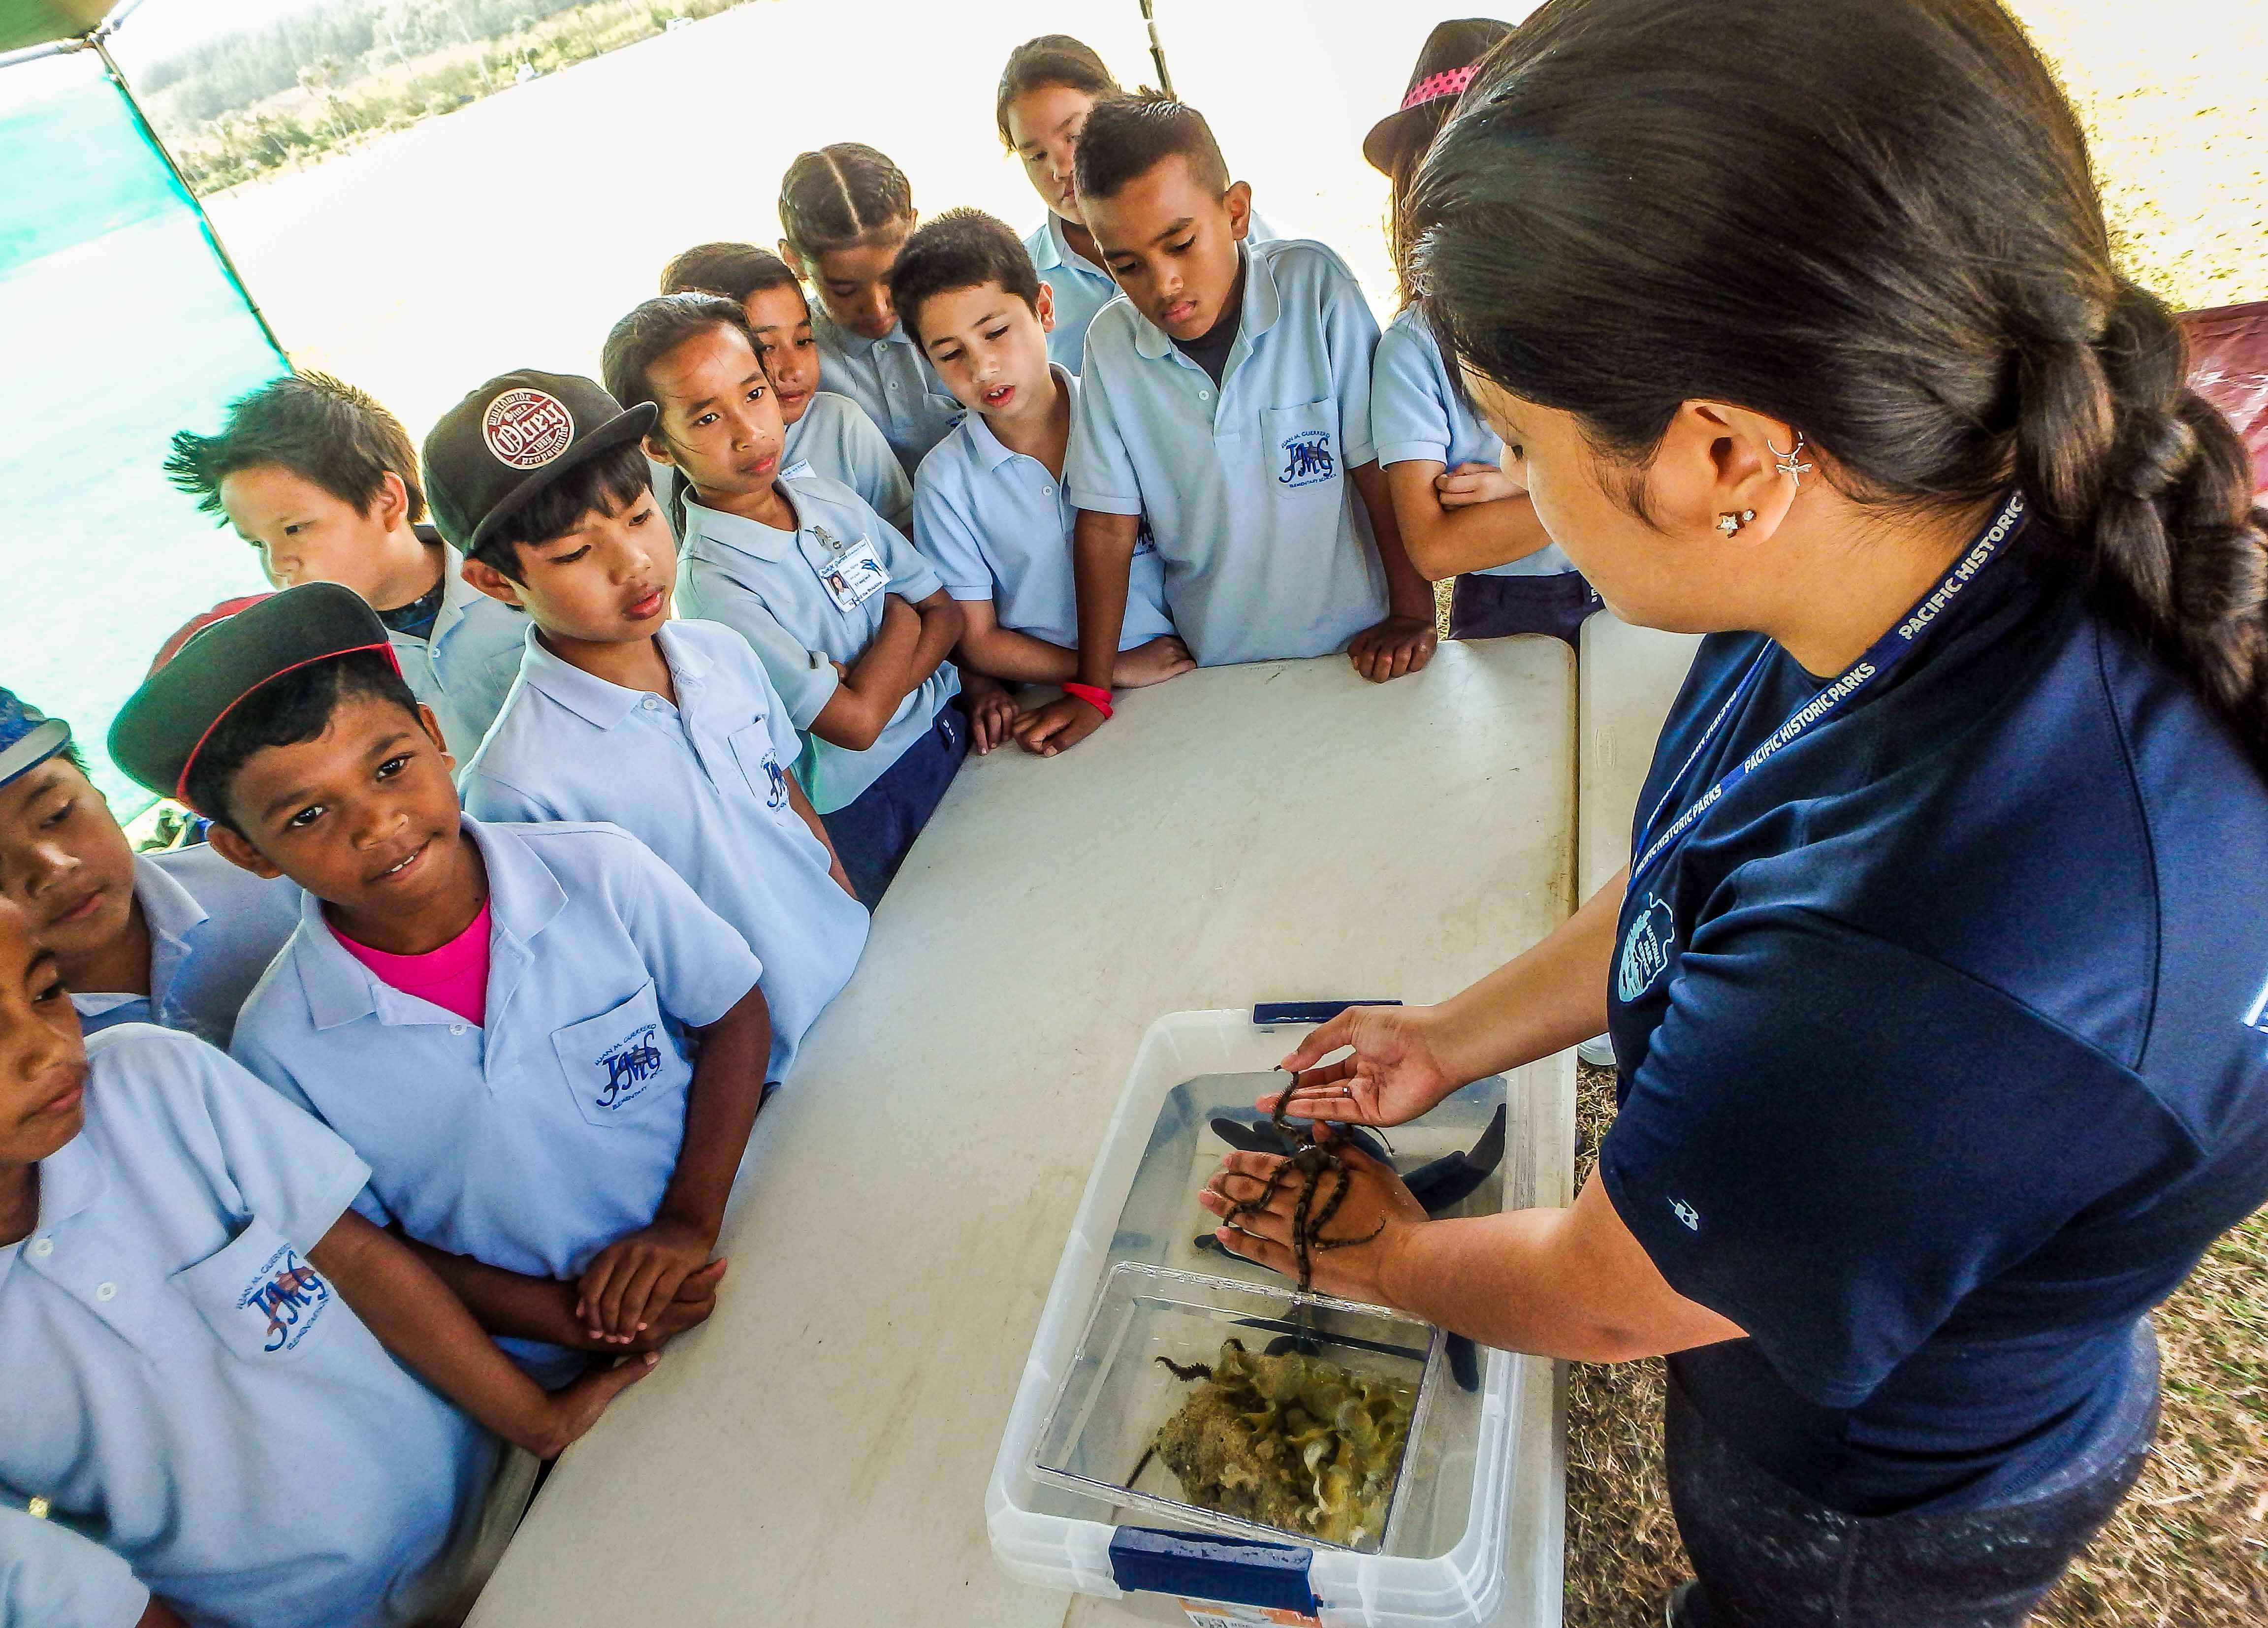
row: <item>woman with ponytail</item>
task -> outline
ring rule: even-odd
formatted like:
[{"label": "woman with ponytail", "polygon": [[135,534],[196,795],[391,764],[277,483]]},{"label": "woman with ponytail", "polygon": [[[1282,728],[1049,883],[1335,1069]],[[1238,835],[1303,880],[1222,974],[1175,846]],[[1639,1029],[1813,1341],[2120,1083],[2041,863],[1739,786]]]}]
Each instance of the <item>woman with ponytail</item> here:
[{"label": "woman with ponytail", "polygon": [[[2268,1199],[2268,526],[2235,433],[2184,384],[2181,342],[2162,303],[2117,273],[2081,133],[2044,63],[1994,0],[1551,0],[1496,51],[1425,159],[1406,203],[1407,275],[1549,531],[1625,620],[1706,635],[1641,795],[1628,872],[1541,945],[1439,1006],[1351,1009],[1294,1050],[1293,1113],[1341,1123],[1399,1123],[1460,1085],[1610,1029],[1621,1070],[1622,1109],[1572,1208],[1434,1222],[1362,1155],[1325,1241],[1312,1257],[1316,1288],[1394,1303],[1503,1347],[1589,1361],[1670,1355],[1667,1441],[1672,1501],[1697,1576],[1669,1606],[1681,1628],[2001,1628],[2021,1621],[2132,1484],[2155,1426],[2156,1361],[2147,1317],[2217,1235]],[[1225,1244],[1281,1269],[1292,1265],[1288,1191],[1221,1229]],[[1271,1160],[1234,1154],[1207,1197],[1223,1217],[1261,1192]]]}]

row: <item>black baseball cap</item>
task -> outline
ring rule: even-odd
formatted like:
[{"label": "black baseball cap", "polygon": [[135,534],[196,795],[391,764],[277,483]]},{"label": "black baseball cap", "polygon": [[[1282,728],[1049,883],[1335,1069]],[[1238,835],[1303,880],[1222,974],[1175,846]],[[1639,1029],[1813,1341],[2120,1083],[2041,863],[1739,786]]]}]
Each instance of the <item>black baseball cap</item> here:
[{"label": "black baseball cap", "polygon": [[423,449],[424,487],[434,522],[446,541],[464,553],[475,553],[502,520],[564,475],[601,453],[637,439],[652,428],[658,413],[651,402],[626,410],[598,383],[583,377],[519,369],[485,382],[443,416],[426,438]]},{"label": "black baseball cap", "polygon": [[264,597],[198,630],[129,696],[112,725],[107,742],[112,760],[143,786],[190,806],[185,785],[198,753],[221,722],[237,705],[269,681],[305,666],[360,651],[383,651],[399,671],[385,624],[359,595],[341,585],[313,581]]}]

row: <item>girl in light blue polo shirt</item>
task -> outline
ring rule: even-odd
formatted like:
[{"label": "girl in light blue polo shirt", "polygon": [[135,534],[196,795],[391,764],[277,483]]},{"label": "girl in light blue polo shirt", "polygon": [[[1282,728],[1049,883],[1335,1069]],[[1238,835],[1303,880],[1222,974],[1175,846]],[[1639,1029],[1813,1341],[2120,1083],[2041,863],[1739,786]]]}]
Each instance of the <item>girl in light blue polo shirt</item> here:
[{"label": "girl in light blue polo shirt", "polygon": [[[742,305],[786,429],[779,475],[788,480],[819,475],[852,488],[901,532],[912,525],[912,487],[909,474],[872,417],[851,398],[820,387],[822,365],[809,305],[796,272],[777,255],[745,243],[718,242],[696,246],[674,258],[661,275],[662,294],[697,291],[718,294]],[[673,475],[667,490],[682,485]]]},{"label": "girl in light blue polo shirt", "polygon": [[572,1441],[652,1359],[637,1359],[548,1396],[505,1360],[460,1305],[402,1244],[350,1211],[370,1173],[345,1142],[196,1038],[135,1023],[84,1040],[51,952],[34,943],[23,911],[0,901],[0,1387],[10,1420],[0,1438],[0,1623],[62,1628],[190,1621],[219,1628],[298,1628],[312,1620],[359,1628],[458,1620],[498,1556],[533,1487],[536,1462]]},{"label": "girl in light blue polo shirt", "polygon": [[[1380,337],[1373,365],[1370,425],[1404,545],[1412,564],[1432,581],[1454,577],[1450,616],[1451,637],[1486,637],[1541,632],[1575,645],[1581,622],[1602,603],[1566,555],[1545,534],[1526,494],[1500,468],[1504,445],[1480,420],[1451,375],[1432,333],[1413,306],[1407,306]],[[1440,24],[1418,55],[1402,107],[1375,125],[1364,142],[1365,158],[1392,181],[1395,221],[1421,160],[1486,53],[1512,31],[1504,23],[1477,18]]]},{"label": "girl in light blue polo shirt", "polygon": [[820,309],[811,313],[813,331],[821,352],[821,387],[854,400],[880,427],[909,479],[921,459],[957,421],[962,411],[899,323],[888,297],[887,276],[895,256],[917,222],[908,180],[888,157],[863,144],[840,143],[799,155],[784,176],[778,204],[781,257],[807,279],[818,294]]}]

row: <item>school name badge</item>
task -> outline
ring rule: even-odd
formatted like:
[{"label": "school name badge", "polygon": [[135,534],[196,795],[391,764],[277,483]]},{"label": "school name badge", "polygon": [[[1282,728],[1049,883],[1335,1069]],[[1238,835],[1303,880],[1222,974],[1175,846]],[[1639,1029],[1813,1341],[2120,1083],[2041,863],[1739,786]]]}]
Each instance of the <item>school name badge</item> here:
[{"label": "school name badge", "polygon": [[1337,472],[1332,448],[1332,432],[1327,429],[1300,431],[1280,443],[1285,461],[1278,478],[1279,483],[1290,489],[1330,481]]},{"label": "school name badge", "polygon": [[292,1247],[285,1243],[272,1252],[236,1300],[236,1310],[264,1322],[261,1349],[269,1354],[294,1351],[313,1330],[333,1297],[330,1286],[313,1267],[304,1263]]},{"label": "school name badge", "polygon": [[1645,994],[1665,972],[1675,941],[1675,922],[1668,905],[1649,893],[1644,908],[1634,916],[1623,940],[1616,976],[1616,996],[1623,1004],[1629,1005]]}]

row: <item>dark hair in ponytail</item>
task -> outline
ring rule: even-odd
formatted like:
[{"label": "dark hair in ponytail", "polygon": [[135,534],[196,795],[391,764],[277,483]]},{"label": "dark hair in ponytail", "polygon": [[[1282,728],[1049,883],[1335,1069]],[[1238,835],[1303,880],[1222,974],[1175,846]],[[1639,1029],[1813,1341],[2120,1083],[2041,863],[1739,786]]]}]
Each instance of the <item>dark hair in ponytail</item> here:
[{"label": "dark hair in ponytail", "polygon": [[1802,427],[1855,501],[1917,510],[1963,508],[2021,486],[2104,613],[2177,667],[2268,770],[2268,512],[2253,507],[2250,462],[2232,426],[2185,384],[2182,340],[2164,303],[2116,271],[2080,128],[2055,81],[2016,24],[1993,0],[1551,0],[1499,48],[1423,164],[1406,205],[1406,271],[1445,347],[1517,397],[1574,414],[1605,455],[1642,468],[1684,400],[1728,401]]},{"label": "dark hair in ponytail", "polygon": [[1008,116],[1013,102],[1033,91],[1049,86],[1063,86],[1098,100],[1126,93],[1096,51],[1077,38],[1064,34],[1046,34],[1028,40],[1012,50],[996,93],[996,126],[1003,145],[1012,149],[1015,144],[1009,129]]}]

